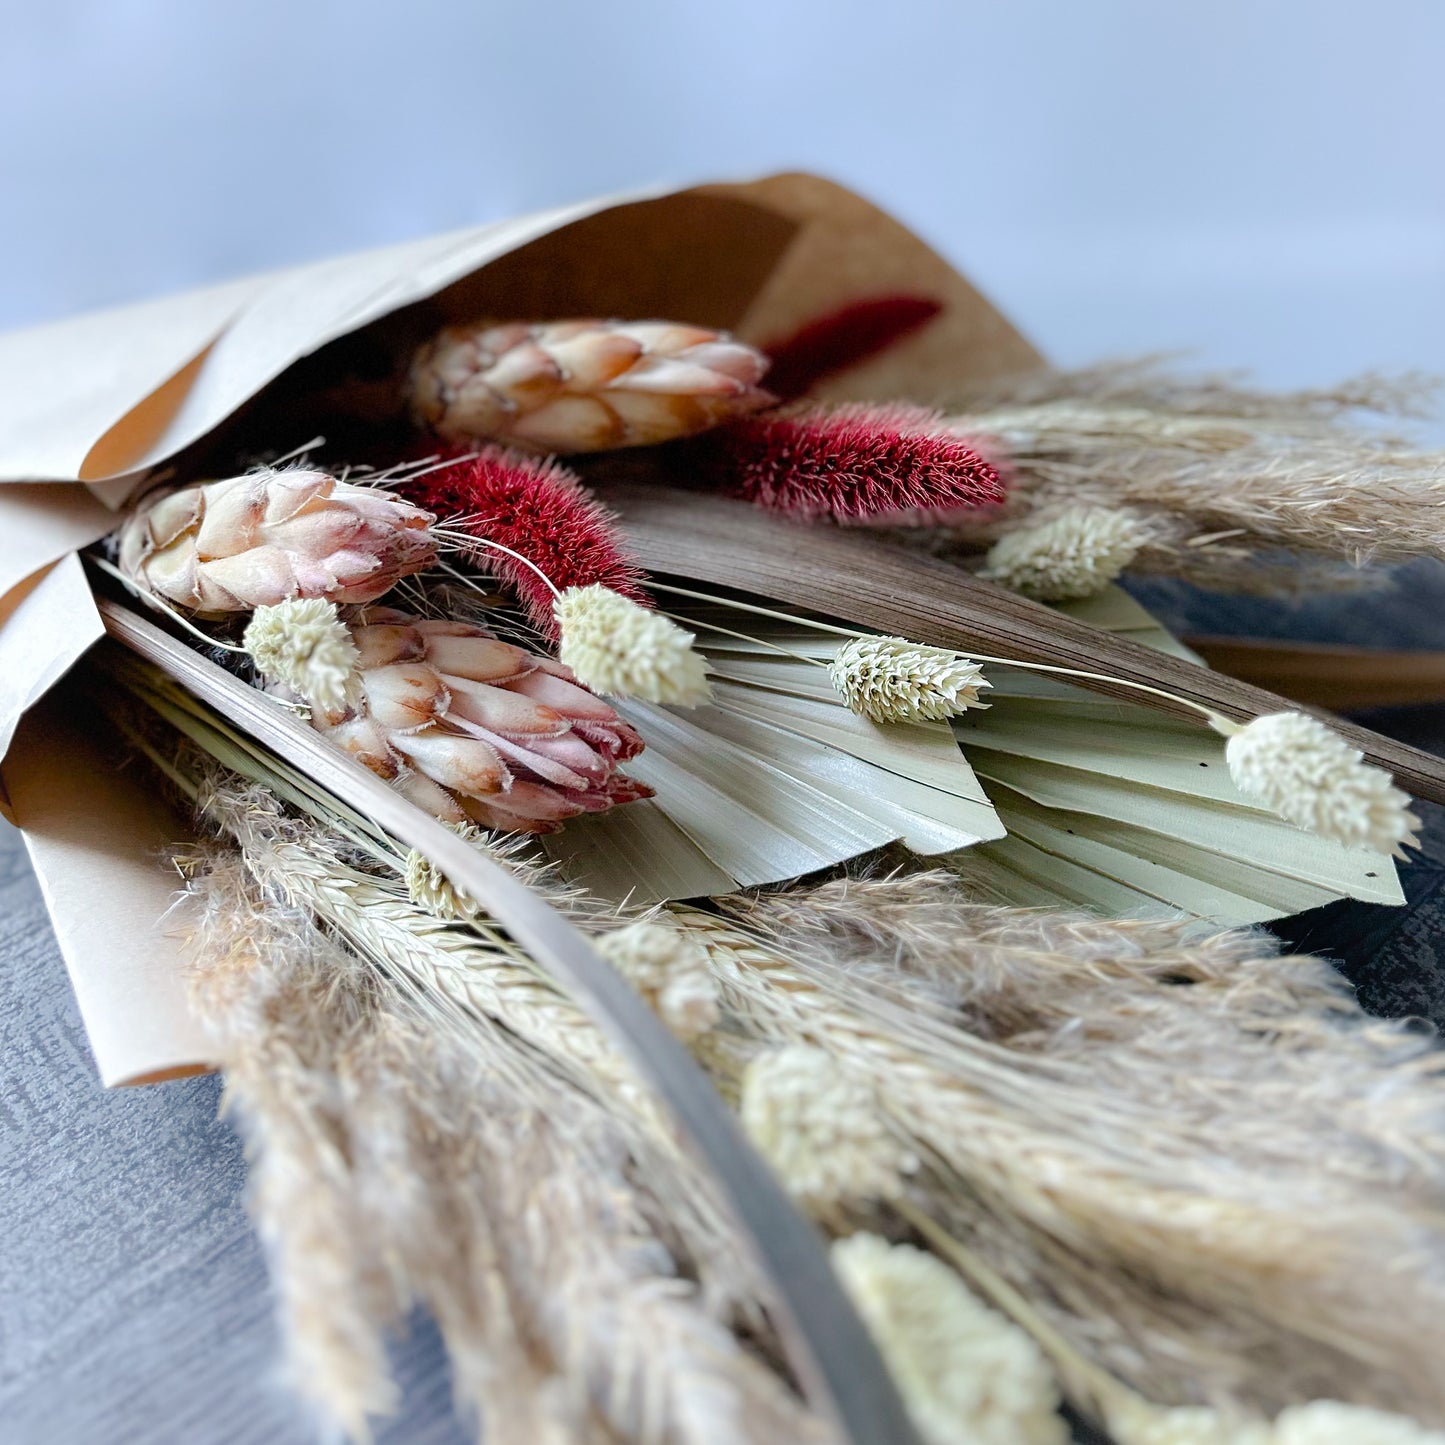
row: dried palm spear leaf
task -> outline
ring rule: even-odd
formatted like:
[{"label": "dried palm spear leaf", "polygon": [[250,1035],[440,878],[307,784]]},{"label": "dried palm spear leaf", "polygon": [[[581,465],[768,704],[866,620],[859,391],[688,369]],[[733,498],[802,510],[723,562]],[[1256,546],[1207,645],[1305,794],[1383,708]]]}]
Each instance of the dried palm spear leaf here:
[{"label": "dried palm spear leaf", "polygon": [[402,577],[432,566],[437,552],[429,530],[433,516],[380,488],[353,485],[311,468],[264,468],[246,475],[150,494],[119,529],[119,561],[123,572],[142,588],[185,609],[207,614],[242,611],[299,597],[328,599],[338,603],[363,603],[379,598]]},{"label": "dried palm spear leaf", "polygon": [[416,353],[409,378],[411,406],[418,423],[452,441],[494,441],[538,452],[579,453],[663,442],[698,432],[771,403],[772,397],[758,386],[767,368],[767,357],[722,332],[678,322],[580,319],[530,324],[525,322],[448,327]]},{"label": "dried palm spear leaf", "polygon": [[550,833],[566,819],[650,796],[650,788],[619,773],[616,765],[642,752],[643,740],[608,704],[576,684],[562,664],[506,643],[473,623],[418,619],[393,609],[374,607],[358,611],[346,624],[357,653],[358,685],[348,705],[337,709],[313,708],[312,725],[424,808],[449,822],[471,821],[506,831]]}]

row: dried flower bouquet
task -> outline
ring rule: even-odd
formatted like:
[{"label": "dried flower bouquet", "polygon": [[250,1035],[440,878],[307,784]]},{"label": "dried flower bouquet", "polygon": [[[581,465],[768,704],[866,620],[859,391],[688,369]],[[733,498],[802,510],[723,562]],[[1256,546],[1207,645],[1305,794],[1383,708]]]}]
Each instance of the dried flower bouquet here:
[{"label": "dried flower bouquet", "polygon": [[[1394,866],[1419,828],[1407,794],[1445,799],[1438,761],[1209,672],[1109,584],[1134,567],[1253,587],[1335,580],[1345,564],[1432,552],[1440,461],[1345,420],[1348,411],[1411,401],[1381,384],[1284,399],[1142,369],[1053,374],[998,319],[991,363],[904,364],[981,301],[895,237],[887,243],[952,299],[916,294],[883,264],[876,296],[829,292],[810,210],[828,198],[798,177],[769,198],[800,227],[802,262],[732,197],[698,195],[672,214],[752,228],[767,317],[734,335],[721,308],[674,291],[601,310],[526,289],[546,266],[463,274],[433,313],[421,302],[334,338],[224,426],[150,461],[112,537],[45,585],[81,588],[109,639],[64,686],[162,781],[196,836],[176,843],[192,1012],[249,1132],[255,1217],[270,1252],[293,1382],[328,1425],[355,1439],[395,1403],[384,1338],[418,1302],[437,1318],[462,1399],[488,1438],[569,1441],[1064,1442],[1071,1412],[1126,1445],[1445,1441],[1438,1370],[1445,1253],[1442,1055],[1414,1030],[1365,1018],[1330,968],[1238,927],[1343,896],[1398,901]],[[634,232],[625,208],[577,221],[578,245]],[[298,415],[322,419],[331,438],[282,454]],[[98,457],[148,457],[142,425]],[[832,198],[862,238],[884,221]]]}]

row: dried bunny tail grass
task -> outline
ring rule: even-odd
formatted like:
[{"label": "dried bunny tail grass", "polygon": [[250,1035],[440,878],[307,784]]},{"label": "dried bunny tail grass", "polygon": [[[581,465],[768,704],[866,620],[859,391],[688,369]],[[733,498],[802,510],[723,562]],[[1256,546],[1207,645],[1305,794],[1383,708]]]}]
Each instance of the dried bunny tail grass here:
[{"label": "dried bunny tail grass", "polygon": [[1060,1395],[1047,1359],[1026,1332],[976,1298],[956,1274],[933,1255],[908,1245],[896,1245],[865,1231],[833,1243],[831,1257],[842,1283],[880,1347],[926,1445],[1064,1445],[1071,1435],[1059,1411]]},{"label": "dried bunny tail grass", "polygon": [[798,1204],[820,1219],[842,1220],[848,1206],[890,1199],[901,1192],[903,1177],[917,1169],[918,1161],[883,1117],[872,1089],[842,1070],[826,1050],[799,1042],[760,1052],[747,1066],[741,1078],[739,1113],[745,1132]]},{"label": "dried bunny tail grass", "polygon": [[[417,985],[349,954],[348,977],[364,979],[372,1004],[341,1051],[347,996],[333,970],[314,973],[317,1056],[306,1061],[310,1090],[282,1103],[303,1111],[318,1090],[333,1102],[326,1157],[339,1176],[333,1195],[351,1207],[324,1248],[348,1261],[388,1260],[399,1298],[427,1304],[441,1325],[462,1396],[480,1409],[488,1438],[536,1441],[664,1440],[709,1445],[737,1439],[823,1439],[820,1425],[781,1381],[716,1317],[676,1249],[667,1206],[654,1191],[655,1161],[637,1160],[614,1116],[557,1074],[505,1028],[455,1028]],[[271,865],[283,859],[295,878],[295,855],[272,856],[254,838],[241,840],[267,909],[288,915],[282,936],[291,950],[320,935],[306,913],[282,908],[292,896]],[[242,808],[266,818],[266,802],[251,788],[228,799],[232,822]],[[297,1186],[310,1190],[317,1177],[313,1159],[294,1159]],[[275,1225],[284,1236],[294,1221],[283,1214]]]},{"label": "dried bunny tail grass", "polygon": [[[1410,1402],[1426,1419],[1445,1416],[1445,1398],[1429,1359],[1437,1352],[1445,1260],[1439,1139],[1444,1096],[1438,1058],[1398,1031],[1341,1016],[1335,996],[1326,1015],[1295,1023],[1272,1006],[1277,992],[1267,977],[1259,1016],[1222,987],[1210,994],[1151,973],[1153,946],[1118,947],[1112,970],[1129,982],[1128,956],[1146,955],[1132,993],[1100,963],[1108,949],[1075,966],[1072,994],[1049,981],[1053,950],[1026,945],[1016,999],[1007,957],[994,959],[995,994],[969,999],[968,1026],[999,1035],[990,1042],[915,1004],[914,989],[937,1002],[941,985],[896,970],[892,987],[874,984],[899,948],[859,950],[867,968],[851,967],[832,940],[777,929],[760,938],[703,913],[681,914],[706,947],[729,1009],[745,1028],[776,1045],[805,1042],[828,1051],[839,1068],[873,1091],[887,1117],[941,1173],[917,1186],[943,1218],[986,1240],[1000,1268],[1041,1296],[1080,1345],[1156,1398],[1280,1405],[1338,1388],[1367,1404]],[[971,950],[966,909],[952,921],[959,972],[967,971]],[[1185,968],[1196,942],[1177,936],[1163,952]]]},{"label": "dried bunny tail grass", "polygon": [[877,724],[945,720],[968,709],[988,706],[979,700],[980,690],[989,686],[979,665],[943,649],[913,643],[898,637],[869,636],[853,638],[840,647],[828,669],[830,681],[851,711]]},{"label": "dried bunny tail grass", "polygon": [[630,982],[674,1035],[684,1042],[692,1042],[716,1025],[720,1014],[717,990],[701,949],[677,930],[657,922],[639,921],[594,939],[598,952]]},{"label": "dried bunny tail grass", "polygon": [[1118,578],[1127,569],[1150,537],[1150,527],[1134,513],[1114,508],[1069,508],[1038,524],[1009,530],[992,546],[980,575],[1039,601],[1060,601],[1090,597]]},{"label": "dried bunny tail grass", "polygon": [[584,686],[605,695],[637,698],[662,704],[694,708],[711,700],[705,660],[693,647],[694,637],[668,618],[602,585],[566,588],[556,599],[555,614],[560,640],[558,658]]},{"label": "dried bunny tail grass", "polygon": [[254,664],[267,680],[285,686],[313,707],[339,713],[349,705],[359,686],[359,653],[334,604],[321,598],[296,598],[256,609],[243,634],[243,645]]},{"label": "dried bunny tail grass", "polygon": [[1361,754],[1315,718],[1295,711],[1260,716],[1242,727],[1231,723],[1226,755],[1230,775],[1239,789],[1298,827],[1349,846],[1400,856],[1404,847],[1413,844],[1421,822],[1409,809],[1410,800],[1384,770],[1364,763]]}]

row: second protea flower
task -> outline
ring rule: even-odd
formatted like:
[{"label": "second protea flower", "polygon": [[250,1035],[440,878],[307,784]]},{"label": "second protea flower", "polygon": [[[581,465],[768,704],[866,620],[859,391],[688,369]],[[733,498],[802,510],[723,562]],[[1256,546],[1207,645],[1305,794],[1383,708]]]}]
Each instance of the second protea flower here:
[{"label": "second protea flower", "polygon": [[581,453],[658,443],[689,435],[770,404],[773,398],[758,386],[769,363],[763,354],[720,331],[673,322],[579,319],[530,324],[525,322],[449,327],[418,351],[411,369],[410,396],[415,420],[442,437],[458,442],[495,441],[537,452]]},{"label": "second protea flower", "polygon": [[353,704],[338,710],[313,709],[313,725],[424,808],[450,823],[469,821],[500,830],[539,833],[554,832],[565,819],[650,796],[650,789],[618,772],[618,764],[642,751],[643,741],[605,702],[576,684],[562,665],[497,639],[481,627],[463,622],[417,619],[391,608],[360,609],[347,623],[357,651],[359,684]]},{"label": "second protea flower", "polygon": [[146,497],[119,530],[119,560],[122,570],[139,586],[173,604],[205,615],[242,611],[298,598],[320,598],[341,604],[369,602],[381,596],[401,578],[433,565],[437,548],[429,530],[434,516],[381,488],[353,485],[314,468],[263,468],[241,476],[188,486]]}]

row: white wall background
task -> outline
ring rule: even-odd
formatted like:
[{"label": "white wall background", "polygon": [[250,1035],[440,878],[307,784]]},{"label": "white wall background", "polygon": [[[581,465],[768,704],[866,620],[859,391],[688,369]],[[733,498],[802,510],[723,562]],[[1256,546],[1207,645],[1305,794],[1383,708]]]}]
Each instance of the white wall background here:
[{"label": "white wall background", "polygon": [[1059,361],[1185,347],[1208,363],[1245,365],[1276,384],[1321,382],[1369,366],[1445,370],[1445,4],[1440,0],[954,0],[471,0],[243,0],[0,0],[0,327],[18,326],[252,270],[439,230],[640,183],[716,178],[794,166],[824,171],[873,196],[948,253]]}]

